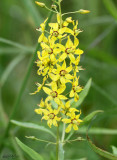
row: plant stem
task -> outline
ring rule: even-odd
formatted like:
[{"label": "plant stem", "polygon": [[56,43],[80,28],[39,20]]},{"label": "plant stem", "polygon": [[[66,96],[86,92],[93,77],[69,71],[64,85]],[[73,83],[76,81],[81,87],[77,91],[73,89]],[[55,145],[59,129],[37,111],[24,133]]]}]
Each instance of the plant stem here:
[{"label": "plant stem", "polygon": [[57,134],[56,147],[56,160],[59,160],[59,123],[57,129]]},{"label": "plant stem", "polygon": [[65,123],[63,123],[63,129],[61,141],[62,141],[62,145],[63,145],[65,136]]},{"label": "plant stem", "polygon": [[[4,143],[3,145],[4,141],[9,133],[9,132],[11,125],[10,120],[13,119],[13,118],[15,115],[19,107],[19,104],[24,91],[30,75],[32,69],[36,56],[38,49],[39,51],[40,45],[41,44],[38,44],[34,53],[29,63],[28,69],[25,77],[22,84],[18,95],[15,101],[11,114],[9,118],[9,120],[5,131],[1,141],[0,148],[0,150],[1,152],[4,145]],[[52,11],[49,16],[48,21],[47,21],[45,29],[47,30],[47,27],[48,23],[50,20],[53,14]]]}]

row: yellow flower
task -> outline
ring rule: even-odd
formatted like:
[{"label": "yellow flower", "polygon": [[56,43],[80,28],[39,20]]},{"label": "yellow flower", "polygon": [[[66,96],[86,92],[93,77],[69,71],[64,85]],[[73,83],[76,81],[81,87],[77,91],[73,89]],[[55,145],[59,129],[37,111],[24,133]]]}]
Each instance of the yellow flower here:
[{"label": "yellow flower", "polygon": [[80,111],[74,108],[71,108],[70,105],[70,101],[67,101],[64,105],[63,103],[59,106],[61,106],[62,110],[61,112],[65,115],[67,115],[67,116],[73,112],[78,112]]},{"label": "yellow flower", "polygon": [[61,84],[64,84],[68,82],[71,82],[70,79],[73,79],[73,76],[68,73],[71,72],[72,68],[72,66],[71,66],[67,68],[66,67],[66,62],[64,61],[62,66],[58,65],[57,63],[56,67],[57,65],[57,69],[53,69],[52,72],[54,72],[49,74],[50,78],[54,81],[58,81],[56,80],[60,79]]},{"label": "yellow flower", "polygon": [[75,24],[75,21],[73,21],[73,30],[69,28],[68,30],[67,28],[67,33],[69,33],[75,37],[80,33],[83,32],[81,30],[77,28],[78,26],[78,19]]},{"label": "yellow flower", "polygon": [[55,58],[54,60],[49,58],[48,56],[44,56],[42,52],[43,58],[41,55],[40,57],[40,52],[39,51],[37,52],[39,60],[37,61],[36,61],[38,68],[39,66],[38,72],[37,70],[38,75],[41,75],[42,73],[42,76],[46,76],[45,75],[50,73],[52,69],[57,62],[57,61]]},{"label": "yellow flower", "polygon": [[55,41],[57,39],[60,39],[66,36],[67,35],[63,35],[64,32],[65,34],[66,28],[67,27],[60,28],[60,15],[58,12],[57,17],[57,23],[49,23],[50,29],[51,27],[50,32],[50,37],[54,37]]},{"label": "yellow flower", "polygon": [[35,109],[35,111],[37,114],[41,114],[41,116],[43,112],[44,114],[45,109],[49,108],[50,106],[51,108],[51,104],[47,103],[49,102],[44,102],[43,99],[43,97],[40,103],[40,104],[37,105],[41,108],[37,109]]},{"label": "yellow flower", "polygon": [[45,24],[48,19],[48,18],[43,22],[45,23],[40,24],[40,27],[42,27],[37,30],[42,32],[42,33],[39,37],[38,41],[39,43],[42,42],[47,42],[48,40],[45,36],[44,34],[45,30]]},{"label": "yellow flower", "polygon": [[33,95],[37,93],[42,89],[44,85],[46,80],[47,80],[48,77],[45,76],[43,79],[43,80],[42,84],[41,84],[37,82],[36,85],[38,86],[37,90],[33,93],[30,93],[30,95]]},{"label": "yellow flower", "polygon": [[45,7],[45,4],[37,1],[34,2],[41,7]]},{"label": "yellow flower", "polygon": [[61,88],[57,89],[57,85],[56,82],[52,82],[52,89],[46,88],[48,87],[43,87],[44,92],[49,95],[46,99],[47,102],[53,100],[58,104],[62,103],[61,102],[60,100],[65,100],[68,98],[63,95],[60,94],[65,90],[65,85],[60,87]]},{"label": "yellow flower", "polygon": [[54,110],[50,107],[49,107],[43,111],[44,115],[42,118],[43,119],[47,120],[47,123],[50,128],[51,128],[51,125],[53,125],[57,127],[58,125],[58,123],[61,119],[61,117],[58,117],[59,111],[59,110],[54,109]]},{"label": "yellow flower", "polygon": [[66,133],[70,132],[72,128],[72,126],[74,130],[78,130],[78,127],[82,121],[83,120],[79,119],[81,113],[77,115],[74,114],[76,113],[72,112],[69,119],[66,118],[61,120],[65,123],[68,123],[69,124],[67,128],[66,129]]},{"label": "yellow flower", "polygon": [[83,54],[83,51],[79,49],[76,49],[77,45],[78,47],[79,42],[77,38],[75,38],[74,43],[74,45],[70,38],[68,35],[68,39],[67,42],[65,46],[61,45],[61,49],[63,52],[64,53],[60,56],[59,60],[60,62],[64,60],[65,59],[67,58],[65,57],[69,57],[72,63],[76,60],[75,59],[74,54],[78,55]]},{"label": "yellow flower", "polygon": [[48,39],[48,44],[44,43],[41,43],[41,46],[43,50],[42,55],[42,56],[47,58],[48,57],[53,61],[57,60],[56,59],[55,56],[62,51],[57,47],[57,44],[55,44],[55,40],[51,38]]},{"label": "yellow flower", "polygon": [[72,90],[70,91],[70,95],[68,96],[73,97],[74,97],[74,101],[78,101],[79,100],[79,96],[80,95],[76,94],[82,91],[82,87],[78,86],[78,84],[79,76],[77,79],[76,77],[72,84]]}]

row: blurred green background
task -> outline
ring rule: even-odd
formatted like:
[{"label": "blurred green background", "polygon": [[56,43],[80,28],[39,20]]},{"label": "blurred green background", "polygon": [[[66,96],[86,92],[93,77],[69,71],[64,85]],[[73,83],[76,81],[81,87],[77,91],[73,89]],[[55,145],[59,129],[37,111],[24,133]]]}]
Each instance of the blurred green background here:
[{"label": "blurred green background", "polygon": [[[117,146],[117,0],[63,0],[62,5],[62,13],[82,9],[87,9],[91,11],[91,14],[83,15],[75,14],[71,15],[75,20],[79,19],[79,28],[84,31],[84,32],[79,35],[80,44],[80,48],[84,49],[85,53],[82,57],[80,65],[86,70],[80,72],[80,84],[84,87],[89,78],[92,78],[92,85],[88,95],[81,106],[82,110],[82,117],[84,117],[91,112],[97,110],[104,110],[104,112],[94,119],[90,136],[95,144],[101,148],[106,150],[112,153],[111,145]],[[12,111],[13,105],[21,87],[21,85],[27,72],[28,66],[30,59],[34,53],[36,47],[39,34],[35,29],[39,26],[48,15],[48,11],[36,5],[33,0],[1,0],[0,3],[0,88],[1,86],[0,95],[0,138],[4,134],[6,125],[8,118]],[[1,160],[5,159],[3,155],[19,155],[14,157],[15,159],[28,160],[29,158],[25,153],[21,151],[14,140],[13,135],[17,137],[26,144],[42,155],[46,159],[51,160],[55,160],[55,147],[42,142],[36,142],[25,138],[25,136],[36,136],[36,137],[48,140],[52,140],[52,138],[46,133],[34,130],[22,128],[12,125],[11,135],[6,138],[1,154]],[[36,74],[37,70],[36,64],[34,62],[33,67],[24,92],[20,101],[19,106],[13,119],[24,122],[32,122],[46,126],[46,122],[41,123],[41,117],[35,114],[34,110],[42,97],[45,96],[43,92],[36,94],[38,95],[31,96],[28,94],[36,90],[35,82],[41,82],[43,79]],[[67,144],[65,147],[65,159],[67,160],[85,158],[85,157],[89,160],[105,160],[93,152],[87,142],[74,142],[71,144]],[[79,136],[87,137],[84,131],[82,134],[79,129],[72,138]],[[53,2],[50,0],[40,0],[50,7]],[[56,133],[56,127],[51,129]],[[55,21],[55,14],[51,19]],[[110,130],[101,131],[106,128]]]}]

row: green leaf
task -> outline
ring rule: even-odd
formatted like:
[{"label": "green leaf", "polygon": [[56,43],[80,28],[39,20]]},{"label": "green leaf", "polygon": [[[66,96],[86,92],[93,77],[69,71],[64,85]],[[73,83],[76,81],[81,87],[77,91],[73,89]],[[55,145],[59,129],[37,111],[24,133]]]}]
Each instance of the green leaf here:
[{"label": "green leaf", "polygon": [[101,110],[96,110],[98,111],[95,111],[86,116],[83,120],[83,124],[89,122],[91,119],[92,121],[93,116],[94,117],[99,113],[105,112]]},{"label": "green leaf", "polygon": [[112,148],[113,154],[117,156],[117,147],[113,146],[111,146]]},{"label": "green leaf", "polygon": [[101,156],[111,160],[117,160],[117,156],[115,156],[115,155],[108,152],[102,149],[101,149],[94,145],[88,136],[87,134],[87,139],[89,144],[94,151]]},{"label": "green leaf", "polygon": [[24,152],[25,152],[34,160],[43,160],[42,156],[39,155],[41,154],[39,154],[29,147],[27,146],[23,143],[16,137],[16,140],[18,144]]},{"label": "green leaf", "polygon": [[88,94],[89,90],[91,86],[92,79],[90,78],[85,86],[83,90],[80,94],[79,96],[79,100],[76,102],[74,102],[74,98],[72,103],[71,106],[73,107],[77,107],[81,105],[85,98]]},{"label": "green leaf", "polygon": [[[88,133],[89,134],[94,134],[97,135],[95,134],[100,135],[117,135],[117,129],[111,129],[105,128],[101,128],[93,127],[95,128],[91,128]],[[85,134],[86,134],[87,128],[88,127],[81,127],[80,129],[79,127],[78,133]]]},{"label": "green leaf", "polygon": [[55,138],[56,138],[55,134],[48,129],[42,126],[37,125],[37,124],[25,122],[21,122],[13,120],[11,120],[12,123],[18,126],[28,128],[40,130],[46,132],[50,134]]}]

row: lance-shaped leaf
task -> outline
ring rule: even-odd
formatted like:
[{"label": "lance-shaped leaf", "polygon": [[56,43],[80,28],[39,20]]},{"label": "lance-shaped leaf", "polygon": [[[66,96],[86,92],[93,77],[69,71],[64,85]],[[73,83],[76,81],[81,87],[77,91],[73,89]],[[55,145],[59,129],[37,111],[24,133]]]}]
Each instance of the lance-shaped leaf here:
[{"label": "lance-shaped leaf", "polygon": [[56,137],[53,132],[52,132],[48,129],[42,126],[32,123],[25,122],[21,122],[13,120],[11,120],[12,123],[18,126],[28,128],[35,129],[46,132],[50,134],[51,134],[55,139]]},{"label": "lance-shaped leaf", "polygon": [[23,143],[16,137],[16,140],[21,149],[25,152],[34,160],[43,160],[43,157],[32,149]]},{"label": "lance-shaped leaf", "polygon": [[88,94],[89,90],[91,86],[92,79],[90,78],[85,86],[83,90],[80,94],[79,96],[79,100],[76,102],[74,102],[74,98],[71,104],[72,107],[77,107],[81,105],[85,98]]},{"label": "lance-shaped leaf", "polygon": [[93,118],[98,114],[104,112],[103,110],[99,110],[95,111],[86,116],[83,120],[83,124],[82,122],[81,125],[88,122],[92,120],[92,118]]},{"label": "lance-shaped leaf", "polygon": [[106,151],[102,149],[101,149],[93,144],[91,140],[88,136],[87,134],[87,139],[89,144],[94,151],[101,156],[111,160],[117,160],[117,156],[116,156],[113,154]]}]

